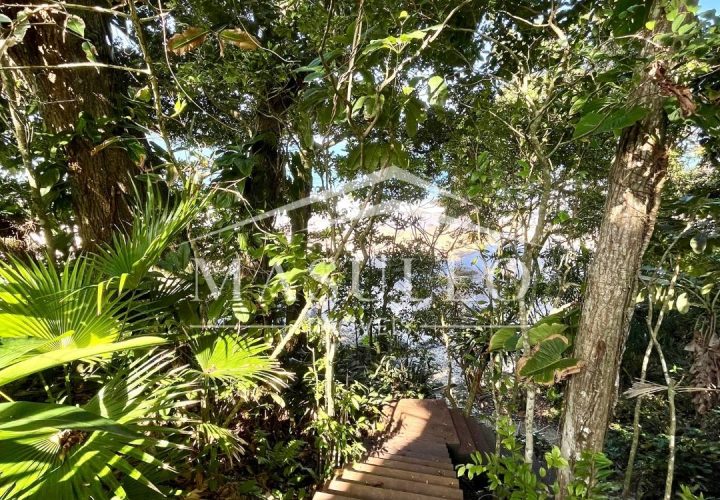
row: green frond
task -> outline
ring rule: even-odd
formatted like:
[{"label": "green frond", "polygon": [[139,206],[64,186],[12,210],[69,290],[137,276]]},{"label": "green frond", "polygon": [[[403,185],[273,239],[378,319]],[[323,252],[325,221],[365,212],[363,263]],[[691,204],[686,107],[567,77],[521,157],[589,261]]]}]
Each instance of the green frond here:
[{"label": "green frond", "polygon": [[223,455],[227,457],[231,460],[239,460],[244,451],[243,446],[247,444],[231,430],[209,422],[201,422],[193,429],[197,434],[199,442],[205,443],[209,446],[216,447],[220,449]]},{"label": "green frond", "polygon": [[196,195],[190,194],[173,206],[165,206],[157,193],[150,191],[144,209],[135,213],[131,234],[115,233],[111,243],[100,248],[93,257],[95,267],[101,275],[114,282],[120,292],[128,287],[134,288],[153,265],[155,265],[173,240],[203,208],[204,202]]},{"label": "green frond", "polygon": [[120,302],[107,299],[98,306],[97,282],[90,272],[88,260],[84,258],[66,261],[60,273],[52,267],[10,258],[7,262],[0,263],[0,338],[35,338],[48,340],[44,350],[48,351],[66,347],[86,347],[94,344],[114,341],[120,335],[121,323],[115,316],[121,307]]},{"label": "green frond", "polygon": [[247,389],[258,383],[263,383],[278,389],[285,385],[283,379],[285,375],[280,369],[280,365],[266,354],[270,346],[264,340],[238,336],[234,334],[212,334],[198,337],[192,341],[193,353],[200,369],[195,372],[205,379],[234,385],[241,389]]},{"label": "green frond", "polygon": [[159,450],[171,444],[148,436],[148,421],[188,402],[189,385],[181,381],[184,367],[170,368],[175,359],[171,352],[140,357],[118,372],[92,400],[81,408],[58,404],[17,402],[0,404],[0,458],[3,474],[0,478],[0,495],[14,488],[13,498],[44,497],[62,500],[80,498],[127,498],[127,493],[118,478],[134,481],[159,493],[159,487],[155,485],[139,469],[171,470],[170,466],[156,456]]}]

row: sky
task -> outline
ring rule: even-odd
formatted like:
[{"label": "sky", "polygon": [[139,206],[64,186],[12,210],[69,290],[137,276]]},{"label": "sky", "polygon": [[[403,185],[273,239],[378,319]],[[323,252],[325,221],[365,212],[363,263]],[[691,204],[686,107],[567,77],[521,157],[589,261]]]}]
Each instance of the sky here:
[{"label": "sky", "polygon": [[720,11],[720,0],[701,0],[699,3],[701,12],[703,11],[715,9],[715,10]]}]

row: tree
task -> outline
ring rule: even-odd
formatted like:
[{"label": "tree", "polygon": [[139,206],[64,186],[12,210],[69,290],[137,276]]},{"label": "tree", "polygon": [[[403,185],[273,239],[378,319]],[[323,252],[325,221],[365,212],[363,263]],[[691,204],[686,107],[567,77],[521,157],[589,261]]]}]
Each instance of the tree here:
[{"label": "tree", "polygon": [[[636,86],[629,95],[630,109],[623,109],[626,121],[636,111],[638,120],[621,131],[609,176],[608,191],[594,257],[588,275],[579,330],[575,343],[574,356],[586,362],[586,369],[571,379],[567,388],[561,437],[563,454],[573,463],[586,451],[602,452],[606,432],[617,393],[620,365],[634,310],[638,275],[644,254],[653,232],[668,164],[668,150],[673,141],[669,128],[667,108],[669,103],[676,121],[694,114],[697,110],[691,91],[675,81],[683,77],[681,67],[689,62],[688,53],[677,52],[678,46],[685,47],[689,39],[701,32],[692,7],[684,3],[656,2],[633,14],[626,11],[627,16],[619,16],[621,9],[616,10],[615,36],[631,34],[638,30],[627,29],[628,22],[647,30],[638,37],[642,44],[639,55],[640,65],[633,70]],[[598,112],[583,116],[578,125],[577,134],[581,126],[601,127],[604,120],[614,121]],[[679,74],[670,75],[671,68]]]},{"label": "tree", "polygon": [[66,134],[65,149],[76,221],[84,246],[89,248],[108,241],[114,229],[126,227],[132,219],[127,195],[132,193],[132,177],[139,169],[126,150],[116,144],[111,147],[98,146],[104,142],[125,132],[117,124],[116,116],[122,80],[115,71],[104,66],[112,61],[111,35],[108,14],[92,11],[95,2],[83,0],[78,3],[82,17],[38,2],[30,4],[24,11],[15,7],[3,8],[2,12],[15,20],[13,26],[17,40],[3,59],[22,79],[39,104],[40,115],[50,132],[57,135]]}]

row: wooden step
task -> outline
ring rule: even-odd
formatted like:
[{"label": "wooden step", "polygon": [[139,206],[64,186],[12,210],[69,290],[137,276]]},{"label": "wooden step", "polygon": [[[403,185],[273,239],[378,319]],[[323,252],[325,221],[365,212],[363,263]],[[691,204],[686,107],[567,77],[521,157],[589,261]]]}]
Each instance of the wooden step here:
[{"label": "wooden step", "polygon": [[476,447],[465,416],[461,409],[451,409],[450,412],[451,416],[459,441],[458,445],[453,446],[453,451],[459,459],[468,460],[472,452],[476,450]]},{"label": "wooden step", "polygon": [[376,465],[365,463],[354,463],[350,468],[356,471],[376,474],[382,476],[391,477],[431,484],[435,484],[455,488],[459,488],[459,483],[457,479],[433,473],[427,473],[419,472],[415,470],[405,470],[386,466]]},{"label": "wooden step", "polygon": [[313,496],[313,500],[339,500],[351,498],[356,498],[336,493],[330,493],[322,491],[317,491]]},{"label": "wooden step", "polygon": [[484,453],[491,453],[495,451],[495,434],[494,429],[484,424],[479,422],[474,418],[468,418],[466,422],[472,437],[476,449]]},{"label": "wooden step", "polygon": [[430,465],[425,465],[415,462],[411,462],[404,460],[395,460],[377,457],[370,457],[365,460],[366,465],[376,465],[401,470],[414,471],[419,473],[428,474],[452,478],[457,477],[452,465],[434,463]]},{"label": "wooden step", "polygon": [[452,463],[449,456],[446,451],[445,456],[430,455],[422,453],[416,453],[411,451],[401,450],[388,451],[378,450],[370,455],[374,457],[385,458],[396,460],[404,460],[423,465],[430,465],[447,464],[451,467]]},{"label": "wooden step", "polygon": [[328,488],[328,493],[336,493],[345,494],[353,498],[369,500],[437,500],[437,497],[408,492],[392,490],[372,486],[344,479],[335,479],[330,484]]},{"label": "wooden step", "polygon": [[371,473],[355,471],[350,469],[344,469],[341,479],[354,481],[368,485],[385,489],[427,495],[442,499],[462,500],[463,496],[461,490],[449,487],[384,476]]},{"label": "wooden step", "polygon": [[450,456],[450,448],[472,445],[470,430],[454,420],[444,400],[424,400],[402,399],[394,407],[385,407],[388,425],[376,450],[371,451],[365,460],[346,467],[328,483],[323,491],[315,495],[318,500],[350,498],[372,500],[462,500],[463,496]]},{"label": "wooden step", "polygon": [[426,455],[444,459],[449,456],[447,446],[443,443],[435,445],[427,445],[411,441],[409,442],[388,442],[378,447],[375,451],[387,453],[397,453],[406,452],[421,455]]}]

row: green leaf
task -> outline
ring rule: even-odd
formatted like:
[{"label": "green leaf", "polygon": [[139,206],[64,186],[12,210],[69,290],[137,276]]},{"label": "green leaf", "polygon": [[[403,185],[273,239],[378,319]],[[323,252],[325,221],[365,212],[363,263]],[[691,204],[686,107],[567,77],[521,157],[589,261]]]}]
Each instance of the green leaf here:
[{"label": "green leaf", "polygon": [[406,117],[405,126],[406,132],[410,138],[416,135],[418,127],[418,123],[423,122],[426,118],[425,113],[419,101],[414,98],[410,98],[406,104],[405,113],[405,119]]},{"label": "green leaf", "polygon": [[444,103],[447,96],[447,85],[443,77],[436,75],[428,78],[429,96],[429,104],[434,105],[442,106]]},{"label": "green leaf", "polygon": [[522,377],[531,378],[534,382],[547,385],[554,383],[557,372],[566,372],[570,369],[579,367],[578,360],[571,358],[562,358],[562,354],[569,346],[569,342],[567,338],[561,335],[555,335],[546,339],[539,344],[531,355],[521,358],[522,363],[519,372]]},{"label": "green leaf", "polygon": [[132,438],[139,437],[135,433],[114,421],[78,407],[57,404],[30,402],[12,402],[8,403],[0,403],[0,440],[25,437],[27,433],[49,428],[59,430],[74,429],[86,431],[94,431],[98,430]]},{"label": "green leaf", "polygon": [[336,269],[336,265],[332,262],[323,261],[319,263],[314,266],[311,273],[314,277],[319,278],[323,281]]},{"label": "green leaf", "polygon": [[70,31],[77,34],[81,37],[84,37],[85,31],[85,23],[83,19],[75,15],[71,15],[66,18],[66,28]]},{"label": "green leaf", "polygon": [[232,384],[237,386],[247,388],[262,381],[276,388],[285,385],[282,378],[285,374],[281,371],[278,363],[265,354],[269,347],[262,339],[254,339],[247,337],[239,338],[232,334],[226,335],[206,335],[194,339],[191,345],[197,362],[200,369],[198,373],[204,378]]},{"label": "green leaf", "polygon": [[672,21],[671,30],[676,33],[683,24],[685,19],[685,13],[679,13]]},{"label": "green leaf", "polygon": [[707,239],[704,234],[700,234],[693,237],[690,241],[690,246],[694,253],[698,254],[702,254],[705,250],[707,246]]},{"label": "green leaf", "polygon": [[552,335],[557,335],[562,333],[567,329],[567,325],[559,323],[542,323],[530,328],[527,333],[530,345],[536,345]]},{"label": "green leaf", "polygon": [[575,126],[575,129],[573,134],[573,138],[577,138],[588,134],[595,131],[600,125],[604,119],[604,115],[598,112],[593,111],[582,116]]},{"label": "green leaf", "polygon": [[94,45],[88,41],[84,41],[81,45],[81,47],[88,61],[93,62],[97,62],[97,51]]},{"label": "green leaf", "polygon": [[243,299],[244,300],[235,301],[232,306],[233,313],[237,320],[242,323],[246,323],[251,319],[251,315],[254,311],[254,307],[250,301]]},{"label": "green leaf", "polygon": [[174,113],[169,117],[174,118],[180,115],[186,108],[188,103],[187,102],[184,98],[180,97],[178,97],[174,104]]},{"label": "green leaf", "polygon": [[646,116],[649,111],[645,108],[636,106],[629,109],[620,109],[613,111],[608,114],[595,111],[590,112],[586,114],[576,123],[573,138],[577,138],[583,136],[593,133],[600,133],[612,130],[620,130],[632,125]]},{"label": "green leaf", "polygon": [[102,312],[103,295],[105,283],[104,282],[100,282],[97,287],[97,313],[99,316]]},{"label": "green leaf", "polygon": [[135,99],[146,103],[151,101],[152,97],[152,95],[150,87],[146,85],[137,91],[134,96]]},{"label": "green leaf", "polygon": [[678,311],[682,314],[686,314],[689,310],[690,304],[687,293],[681,293],[676,300],[676,307]]},{"label": "green leaf", "polygon": [[13,22],[11,21],[13,20],[6,15],[0,13],[0,24],[9,23]]},{"label": "green leaf", "polygon": [[502,350],[509,351],[513,351],[517,349],[517,346],[520,339],[520,332],[515,328],[501,328],[492,335],[489,346],[490,351]]},{"label": "green leaf", "polygon": [[141,336],[118,342],[103,343],[87,347],[77,348],[59,349],[52,351],[38,354],[0,370],[0,386],[55,366],[82,359],[94,358],[116,352],[160,345],[166,342],[164,338],[148,336]]},{"label": "green leaf", "polygon": [[609,114],[602,124],[599,130],[601,132],[613,130],[620,130],[632,125],[638,121],[643,119],[648,113],[648,109],[640,106],[636,106],[629,109],[619,109]]}]

